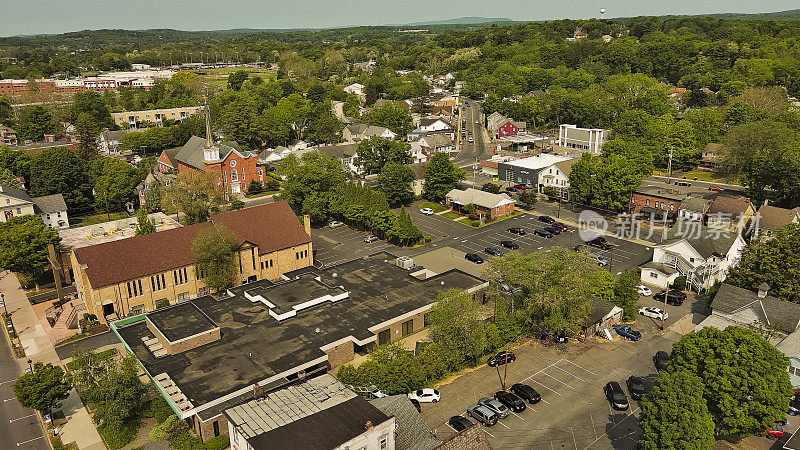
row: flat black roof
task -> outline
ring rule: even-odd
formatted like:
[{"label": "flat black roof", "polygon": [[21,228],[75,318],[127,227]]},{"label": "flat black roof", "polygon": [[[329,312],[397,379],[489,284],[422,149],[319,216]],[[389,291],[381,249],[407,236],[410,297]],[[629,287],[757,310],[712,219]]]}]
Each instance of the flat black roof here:
[{"label": "flat black roof", "polygon": [[218,325],[205,314],[192,302],[184,302],[155,310],[146,314],[147,319],[170,341],[173,342],[215,329]]},{"label": "flat black roof", "polygon": [[[274,376],[294,369],[301,365],[326,356],[320,347],[350,336],[362,341],[375,336],[369,328],[430,304],[441,293],[453,288],[466,289],[482,285],[484,280],[460,271],[454,270],[423,280],[410,276],[409,272],[393,264],[396,257],[386,252],[323,269],[311,267],[286,274],[289,279],[305,274],[317,276],[328,286],[341,286],[350,293],[349,297],[335,302],[325,302],[299,312],[293,317],[280,322],[269,315],[269,307],[258,301],[251,301],[242,294],[248,284],[230,290],[235,295],[221,300],[206,296],[182,304],[194,304],[221,328],[221,339],[182,353],[155,358],[141,339],[153,337],[143,321],[116,329],[152,377],[166,372],[195,408]],[[266,285],[259,281],[251,285]]]},{"label": "flat black roof", "polygon": [[263,298],[274,305],[273,311],[278,314],[282,314],[290,310],[295,306],[327,295],[336,296],[344,293],[344,289],[336,286],[327,285],[319,280],[312,274],[305,274],[294,277],[290,280],[268,286],[257,286],[251,289],[244,289],[244,292],[252,296],[259,296]]},{"label": "flat black roof", "polygon": [[[348,441],[366,432],[366,424],[369,420],[375,427],[387,421],[390,417],[361,397],[357,396],[347,401],[248,439],[248,443],[254,450],[269,449],[295,449],[326,450],[338,447]],[[314,429],[318,432],[308,432]]]}]

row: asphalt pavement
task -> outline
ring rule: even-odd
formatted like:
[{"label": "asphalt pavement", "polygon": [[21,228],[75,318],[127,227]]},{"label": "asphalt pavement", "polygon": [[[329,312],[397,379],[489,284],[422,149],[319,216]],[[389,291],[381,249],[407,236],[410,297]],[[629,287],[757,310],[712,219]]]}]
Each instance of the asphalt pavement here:
[{"label": "asphalt pavement", "polygon": [[15,380],[20,376],[21,372],[8,344],[7,338],[0,338],[3,342],[0,342],[0,449],[50,449],[49,445],[46,440],[34,410],[22,406],[16,398],[13,388]]}]

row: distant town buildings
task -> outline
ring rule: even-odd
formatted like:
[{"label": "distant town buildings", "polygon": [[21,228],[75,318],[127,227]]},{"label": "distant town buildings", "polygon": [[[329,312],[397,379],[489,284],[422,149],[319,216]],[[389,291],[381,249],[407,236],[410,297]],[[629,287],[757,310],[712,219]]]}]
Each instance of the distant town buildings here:
[{"label": "distant town buildings", "polygon": [[[92,77],[73,78],[64,80],[45,78],[33,80],[37,89],[42,92],[71,93],[71,92],[116,90],[122,87],[150,89],[158,79],[170,79],[177,71],[167,69],[165,70],[142,70],[127,72],[111,72]],[[20,79],[1,79],[0,84],[0,95],[16,96],[31,91],[32,87],[28,80]]]},{"label": "distant town buildings", "polygon": [[191,106],[184,107],[138,111],[130,111],[115,113],[111,114],[116,125],[121,127],[127,124],[131,128],[136,128],[142,123],[151,123],[160,126],[164,120],[168,120],[181,121],[190,116],[202,114],[204,111],[204,106]]}]

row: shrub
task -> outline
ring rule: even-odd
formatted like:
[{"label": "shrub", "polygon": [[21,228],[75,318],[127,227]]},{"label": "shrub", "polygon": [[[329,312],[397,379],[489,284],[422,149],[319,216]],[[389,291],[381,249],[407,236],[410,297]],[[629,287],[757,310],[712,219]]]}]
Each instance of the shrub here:
[{"label": "shrub", "polygon": [[686,284],[687,278],[684,276],[678,276],[672,284],[672,288],[677,290],[682,291],[686,289]]},{"label": "shrub", "polygon": [[250,181],[250,182],[247,190],[248,194],[257,194],[263,191],[263,187],[261,182],[258,180],[254,179]]},{"label": "shrub", "polygon": [[425,242],[427,243],[431,242],[432,238],[432,237],[428,235],[429,236],[425,236]]},{"label": "shrub", "polygon": [[188,425],[174,414],[167,418],[164,422],[151,428],[148,435],[151,441],[170,440],[170,441],[188,432]]},{"label": "shrub", "polygon": [[228,447],[230,443],[228,435],[220,435],[206,442],[205,445],[206,450],[222,450]]},{"label": "shrub", "polygon": [[183,434],[173,438],[169,440],[169,444],[171,448],[179,450],[193,450],[204,449],[205,447],[201,439],[197,437],[192,436],[188,434]]},{"label": "shrub", "polygon": [[103,426],[99,428],[99,430],[109,448],[113,450],[123,448],[135,439],[138,433],[139,421],[132,421],[120,424],[119,426]]},{"label": "shrub", "polygon": [[156,395],[153,399],[149,401],[144,413],[145,417],[154,418],[158,423],[162,423],[175,414],[171,407],[161,395]]},{"label": "shrub", "polygon": [[165,298],[158,301],[155,306],[156,306],[157,310],[158,308],[162,308],[168,306],[169,306],[169,300]]},{"label": "shrub", "polygon": [[480,226],[480,221],[478,220],[471,220],[467,222],[469,223],[469,225],[476,228]]},{"label": "shrub", "polygon": [[274,178],[268,178],[266,181],[265,189],[268,191],[272,191],[277,190],[280,188],[280,181]]},{"label": "shrub", "polygon": [[230,203],[230,206],[232,210],[239,210],[243,208],[244,206],[244,202],[237,198],[233,198]]},{"label": "shrub", "polygon": [[473,220],[478,220],[481,218],[476,214],[469,214],[468,217],[469,219],[475,221]]}]

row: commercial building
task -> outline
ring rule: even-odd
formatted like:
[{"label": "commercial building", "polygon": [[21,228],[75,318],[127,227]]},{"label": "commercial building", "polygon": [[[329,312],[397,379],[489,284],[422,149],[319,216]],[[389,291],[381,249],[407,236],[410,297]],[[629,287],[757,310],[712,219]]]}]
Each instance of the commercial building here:
[{"label": "commercial building", "polygon": [[0,144],[11,145],[18,145],[18,140],[17,135],[15,130],[9,127],[0,124]]},{"label": "commercial building", "polygon": [[513,212],[515,208],[515,201],[506,194],[496,194],[472,188],[468,188],[465,190],[453,189],[447,193],[445,199],[448,206],[457,211],[462,211],[465,206],[471,204],[475,206],[476,214],[489,219],[494,219]]},{"label": "commercial building", "polygon": [[136,128],[142,123],[147,122],[161,125],[164,120],[169,120],[180,121],[194,115],[198,115],[204,113],[204,106],[189,106],[184,107],[138,111],[129,111],[116,113],[112,113],[112,117],[116,125],[121,126],[127,124],[132,128]]},{"label": "commercial building", "polygon": [[62,193],[45,196],[31,198],[26,191],[8,186],[0,186],[0,221],[4,222],[13,217],[27,215],[36,215],[42,218],[44,224],[52,228],[59,229],[69,227],[67,208]]},{"label": "commercial building", "polygon": [[70,259],[78,295],[86,305],[88,312],[96,315],[103,322],[154,310],[157,304],[167,302],[171,304],[207,294],[208,290],[196,270],[191,244],[200,230],[209,227],[224,226],[235,233],[237,244],[238,282],[243,282],[267,279],[274,280],[280,279],[282,273],[310,265],[312,261],[312,246],[308,219],[302,225],[286,202],[277,202],[212,216],[209,222],[73,249]]},{"label": "commercial building", "polygon": [[559,126],[559,135],[557,143],[560,147],[588,152],[592,154],[600,154],[602,150],[602,146],[608,139],[609,130],[594,128],[580,128],[575,125],[569,124],[563,124]]},{"label": "commercial building", "polygon": [[135,356],[177,414],[205,439],[212,437],[220,430],[228,430],[228,422],[223,413],[227,410],[351,361],[356,353],[364,354],[375,344],[384,344],[423,330],[427,325],[425,315],[435,303],[437,296],[451,289],[461,289],[479,296],[487,285],[486,281],[457,270],[451,270],[432,276],[414,266],[413,261],[386,253],[380,253],[322,269],[311,266],[285,273],[278,281],[261,280],[229,289],[227,296],[219,299],[207,296],[169,306],[112,324],[112,329]]},{"label": "commercial building", "polygon": [[644,220],[651,220],[655,222],[662,222],[671,223],[675,221],[679,209],[682,203],[687,197],[687,195],[670,188],[660,188],[653,186],[645,186],[638,189],[631,194],[630,202],[628,210],[631,215],[637,216],[641,215]]},{"label": "commercial building", "polygon": [[[555,165],[572,160],[570,157],[548,154],[539,154],[530,157],[501,162],[498,163],[498,176],[499,180],[508,182],[512,184],[522,184],[537,189],[537,192],[542,192],[546,185],[554,185],[556,178],[547,178],[548,175],[555,177],[555,170],[559,171],[558,179],[563,180],[563,171],[564,167],[560,168]],[[568,185],[563,187],[568,188]]]},{"label": "commercial building", "polygon": [[395,449],[395,417],[386,414],[347,388],[333,376],[326,374],[299,384],[285,388],[226,410],[224,415],[228,422],[231,450],[286,449],[293,448],[313,450],[344,449]]}]

